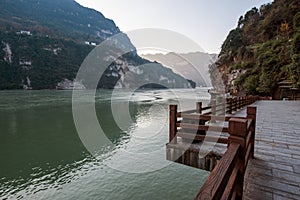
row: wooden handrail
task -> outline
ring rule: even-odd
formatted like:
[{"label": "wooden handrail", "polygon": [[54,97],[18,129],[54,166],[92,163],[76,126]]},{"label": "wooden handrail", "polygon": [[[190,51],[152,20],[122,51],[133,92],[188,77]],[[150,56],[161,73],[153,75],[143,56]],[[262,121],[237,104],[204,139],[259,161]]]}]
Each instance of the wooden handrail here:
[{"label": "wooden handrail", "polygon": [[[228,99],[226,104],[223,100],[221,104],[217,104],[215,99],[211,101],[211,106],[202,107],[202,102],[196,102],[196,109],[180,112],[177,111],[177,105],[175,109],[174,105],[170,105],[170,125],[169,142],[177,143],[177,128],[184,128],[201,131],[214,130],[221,130],[218,127],[214,128],[215,127],[209,128],[204,126],[207,121],[215,122],[216,121],[228,121],[230,118],[230,116],[225,116],[225,113],[231,113],[236,110],[241,108],[243,105],[247,105],[256,101],[259,97],[254,97],[250,96],[250,97],[237,98],[237,97]],[[226,127],[222,129],[221,128],[222,132],[228,132]],[[218,110],[217,107],[222,107],[220,106],[225,106]],[[195,124],[200,125],[195,127]],[[186,122],[187,119],[189,123]],[[184,127],[181,126],[182,123]],[[229,101],[229,105],[227,104]]]},{"label": "wooden handrail", "polygon": [[207,107],[203,107],[202,110],[203,112],[203,110],[207,110],[212,108],[212,106],[205,106]]},{"label": "wooden handrail", "polygon": [[196,110],[185,110],[187,111],[178,112],[181,113],[186,114],[195,113],[198,111]]},{"label": "wooden handrail", "polygon": [[[178,112],[179,116],[181,114],[185,114],[200,113],[204,115],[214,115],[219,112],[225,110],[225,113],[230,114],[232,114],[233,111],[236,111],[244,107],[245,106],[253,103],[259,99],[259,97],[254,96],[250,96],[248,97],[241,97],[227,98],[225,103],[225,101],[224,101],[218,104],[217,104],[215,100],[212,100],[209,106],[202,107],[202,102],[198,102],[196,107],[198,107],[196,109],[188,110],[180,112]],[[205,111],[207,112],[202,112]]]},{"label": "wooden handrail", "polygon": [[[225,116],[209,115],[193,114],[185,114],[177,113],[177,117],[180,118],[191,120],[194,120],[196,122],[199,120],[211,121],[209,120],[213,119],[219,121],[229,121],[230,118],[232,118],[232,116]],[[243,117],[234,117],[237,118],[245,118]]]},{"label": "wooden handrail", "polygon": [[[177,137],[198,142],[201,141],[208,141],[220,143],[229,145],[225,153],[208,178],[198,193],[195,199],[241,199],[243,192],[243,185],[244,175],[249,159],[254,157],[255,126],[256,122],[256,107],[247,107],[247,117],[221,116],[217,113],[221,110],[216,108],[222,106],[214,101],[213,100],[211,105],[203,108],[201,102],[196,103],[196,109],[189,113],[185,112],[177,112],[177,105],[170,105],[170,138],[168,146],[171,148],[176,148],[177,142]],[[259,98],[251,96],[252,97],[234,98],[227,99],[227,103],[223,102],[223,105],[226,113],[231,113],[239,109],[254,102]],[[229,133],[229,137],[216,137],[206,135],[207,130]],[[218,126],[205,123],[209,121],[211,122],[218,121],[228,121],[228,127]],[[190,148],[187,152],[194,152]],[[180,149],[182,144],[177,147]]]},{"label": "wooden handrail", "polygon": [[202,199],[220,200],[223,195],[223,191],[225,191],[228,180],[230,179],[231,173],[236,167],[236,164],[239,156],[240,150],[240,145],[235,143],[231,145],[230,145],[226,152],[220,161],[211,173],[210,175],[198,193],[195,199],[204,200]]},{"label": "wooden handrail", "polygon": [[189,130],[196,131],[200,130],[199,131],[203,130],[201,131],[209,131],[207,130],[213,131],[224,132],[228,132],[228,128],[227,127],[219,126],[213,126],[203,125],[199,125],[184,123],[176,123],[176,126],[184,130],[188,129]]},{"label": "wooden handrail", "polygon": [[[231,118],[229,121],[229,133],[230,135],[228,139],[229,145],[227,150],[220,161],[210,175],[198,193],[195,199],[231,199],[234,194],[234,198],[242,199],[243,189],[244,176],[245,170],[247,166],[249,158],[254,150],[252,146],[253,141],[252,141],[254,133],[252,130],[253,126],[255,125],[254,120],[245,118]],[[251,112],[252,107],[246,110]]]}]

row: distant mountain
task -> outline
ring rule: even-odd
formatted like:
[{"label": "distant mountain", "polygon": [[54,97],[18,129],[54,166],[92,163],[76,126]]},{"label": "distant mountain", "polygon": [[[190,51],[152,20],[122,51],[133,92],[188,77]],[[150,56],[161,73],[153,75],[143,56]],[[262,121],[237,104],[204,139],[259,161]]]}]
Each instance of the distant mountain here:
[{"label": "distant mountain", "polygon": [[140,55],[144,58],[152,61],[156,61],[170,68],[174,71],[187,79],[193,80],[198,86],[211,86],[209,70],[209,65],[215,62],[217,58],[217,54],[211,54],[199,52],[196,52],[181,54],[171,52],[167,54],[150,54]]},{"label": "distant mountain", "polygon": [[89,41],[94,40],[99,43],[100,41],[120,32],[119,28],[115,24],[112,20],[105,18],[101,13],[91,9],[83,7],[73,0],[0,0],[0,26],[0,30],[5,31],[29,30],[35,35],[43,35],[47,34],[57,36],[64,36],[68,38],[88,40]]},{"label": "distant mountain", "polygon": [[[60,89],[69,89],[75,86],[79,88],[90,88],[86,80],[74,80],[81,64],[85,58],[95,47],[106,39],[119,34],[123,35],[124,40],[120,41],[115,41],[122,49],[125,45],[132,51],[124,55],[121,55],[108,66],[100,66],[106,69],[99,82],[98,87],[103,88],[114,88],[115,86],[124,88],[141,86],[146,87],[159,87],[159,85],[164,85],[164,87],[191,87],[186,79],[157,63],[151,62],[138,56],[135,48],[131,43],[128,37],[120,31],[113,21],[104,17],[100,12],[87,8],[81,6],[73,0],[0,0],[0,89],[53,89],[57,87]],[[144,82],[148,86],[143,86]]]}]

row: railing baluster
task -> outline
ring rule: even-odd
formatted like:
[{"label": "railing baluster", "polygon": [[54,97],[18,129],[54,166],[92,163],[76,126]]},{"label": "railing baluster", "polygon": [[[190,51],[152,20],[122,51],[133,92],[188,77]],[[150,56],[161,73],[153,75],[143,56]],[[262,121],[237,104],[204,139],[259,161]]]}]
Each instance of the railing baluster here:
[{"label": "railing baluster", "polygon": [[234,109],[233,109],[236,113],[237,109],[237,107],[238,103],[237,105],[238,101],[237,97],[234,97],[233,102],[234,100]]},{"label": "railing baluster", "polygon": [[232,101],[233,103],[232,98],[228,98],[227,101],[228,106],[227,111],[228,114],[232,114]]},{"label": "railing baluster", "polygon": [[257,108],[253,106],[249,107],[247,107],[247,118],[251,119],[253,120],[251,125],[250,127],[250,131],[252,131],[251,146],[252,146],[251,149],[250,157],[253,158],[254,158],[254,151],[255,137],[256,121]]},{"label": "railing baluster", "polygon": [[177,125],[176,127],[177,119],[177,105],[170,105],[169,110],[170,110],[169,123],[169,142],[172,143],[176,144],[177,142],[176,134],[177,130]]},{"label": "railing baluster", "polygon": [[196,105],[196,109],[199,114],[203,113],[202,112],[202,102],[197,102]]}]

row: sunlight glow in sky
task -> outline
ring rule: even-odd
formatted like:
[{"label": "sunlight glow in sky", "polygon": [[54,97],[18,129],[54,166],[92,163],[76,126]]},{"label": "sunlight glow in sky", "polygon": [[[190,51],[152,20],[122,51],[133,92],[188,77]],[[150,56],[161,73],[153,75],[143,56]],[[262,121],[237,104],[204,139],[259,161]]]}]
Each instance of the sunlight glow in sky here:
[{"label": "sunlight glow in sky", "polygon": [[104,16],[113,20],[120,29],[121,31],[125,32],[143,28],[157,28],[166,29],[180,33],[193,40],[207,52],[212,53],[219,53],[222,44],[231,29],[236,28],[239,17],[252,8],[255,7],[259,8],[263,4],[271,2],[273,0],[186,0],[150,0],[152,1],[136,0],[76,0],[77,2],[86,7],[92,8],[101,12]]}]

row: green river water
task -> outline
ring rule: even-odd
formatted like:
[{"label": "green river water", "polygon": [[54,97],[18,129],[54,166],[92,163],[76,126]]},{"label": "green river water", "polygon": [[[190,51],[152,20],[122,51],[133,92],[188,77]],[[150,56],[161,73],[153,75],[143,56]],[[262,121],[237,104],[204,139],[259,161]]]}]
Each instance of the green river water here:
[{"label": "green river water", "polygon": [[[132,122],[125,127],[120,128],[116,125],[111,110],[111,90],[98,90],[95,99],[95,107],[100,125],[114,146],[103,146],[102,151],[97,157],[93,157],[87,150],[80,139],[75,127],[72,114],[72,91],[57,91],[45,90],[43,91],[0,91],[0,199],[118,199],[192,199],[208,176],[208,172],[178,164],[165,160],[165,145],[168,141],[168,105],[175,102],[174,93],[167,90],[148,90],[135,92],[130,99],[129,108]],[[182,109],[195,108],[195,100],[190,98],[191,93],[196,94],[197,98],[207,102],[209,97],[206,89],[200,90],[183,89],[174,91],[182,101]],[[145,152],[145,162],[141,159],[134,161],[123,155],[117,157],[118,166],[126,166],[122,170],[110,166],[109,161],[113,159],[119,152],[124,150],[136,154]],[[146,171],[137,173],[127,171],[128,166],[137,167]],[[120,92],[119,96],[115,97],[120,103],[129,99],[123,99],[127,92]],[[157,164],[164,166],[154,170],[146,170]],[[153,151],[157,152],[152,156]]]}]

